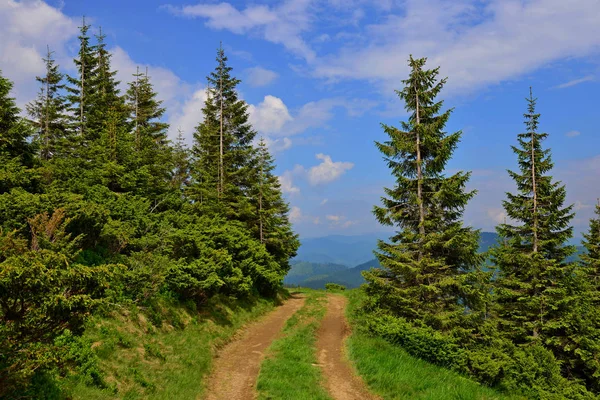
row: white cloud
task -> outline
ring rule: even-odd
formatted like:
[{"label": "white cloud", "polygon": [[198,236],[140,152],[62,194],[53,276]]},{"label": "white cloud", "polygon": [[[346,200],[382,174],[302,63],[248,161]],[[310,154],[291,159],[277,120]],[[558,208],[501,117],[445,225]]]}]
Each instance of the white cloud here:
[{"label": "white cloud", "polygon": [[300,189],[293,184],[293,179],[294,171],[285,171],[282,175],[278,177],[281,187],[282,192],[290,195],[294,195],[300,193]]},{"label": "white cloud", "polygon": [[302,217],[302,213],[300,208],[296,206],[292,206],[289,213],[289,218],[290,222],[294,223],[298,223],[301,219]]},{"label": "white cloud", "polygon": [[594,76],[590,75],[587,76],[582,78],[581,78],[569,81],[562,84],[556,86],[555,88],[557,89],[561,89],[571,87],[576,85],[594,80]]},{"label": "white cloud", "polygon": [[264,137],[267,146],[272,154],[280,153],[291,148],[292,146],[292,140],[286,137],[274,139],[268,137]]},{"label": "white cloud", "polygon": [[309,61],[314,60],[315,54],[302,38],[301,34],[310,29],[310,18],[307,10],[312,0],[287,0],[276,6],[258,5],[254,4],[246,6],[244,10],[239,10],[229,3],[209,4],[201,3],[189,6],[177,7],[171,5],[166,7],[170,12],[176,15],[194,18],[196,17],[206,19],[206,25],[217,30],[225,29],[237,34],[257,34],[269,42],[281,44],[293,53]]},{"label": "white cloud", "polygon": [[260,87],[268,85],[277,79],[279,75],[275,72],[258,66],[252,68],[246,69],[247,81],[248,84],[253,87]]},{"label": "white cloud", "polygon": [[382,83],[387,91],[398,86],[407,73],[406,60],[411,53],[416,57],[428,56],[430,67],[441,65],[441,75],[451,77],[448,84],[453,90],[465,91],[519,77],[550,62],[569,57],[581,57],[598,51],[600,43],[600,8],[596,0],[573,0],[566,2],[562,0],[492,0],[485,2],[470,0],[455,2],[440,0],[423,1],[417,0],[403,1],[403,13],[382,18],[382,23],[364,26],[363,35],[369,38],[367,43],[348,43],[340,51],[318,59],[315,63],[314,72],[316,76],[332,79],[356,79],[375,80]]},{"label": "white cloud", "polygon": [[326,215],[326,220],[330,222],[329,227],[332,228],[340,228],[344,229],[349,227],[358,223],[358,221],[352,220],[348,220],[346,216],[342,215]]},{"label": "white cloud", "polygon": [[568,132],[564,135],[571,138],[574,137],[579,136],[581,133],[579,131],[573,130]]},{"label": "white cloud", "polygon": [[328,199],[326,198],[324,199],[320,202],[321,207],[322,206],[325,205],[328,201]]},{"label": "white cloud", "polygon": [[290,115],[287,107],[281,99],[267,94],[262,102],[255,106],[253,105],[249,105],[248,110],[250,117],[250,121],[255,129],[259,132],[265,134],[272,134],[280,131],[286,122],[292,121],[292,117]]},{"label": "white cloud", "polygon": [[296,206],[292,206],[290,210],[289,216],[290,222],[297,224],[304,222],[308,222],[315,225],[319,225],[321,222],[320,218],[316,216],[307,215],[302,212],[300,208]]},{"label": "white cloud", "polygon": [[186,100],[181,108],[170,115],[168,121],[170,125],[170,136],[175,137],[179,129],[182,131],[187,143],[191,145],[193,138],[193,133],[196,127],[203,119],[202,110],[207,97],[207,93],[206,89],[199,89],[194,92],[193,95]]},{"label": "white cloud", "polygon": [[54,57],[63,69],[71,67],[72,63],[67,56],[67,42],[77,35],[77,23],[57,9],[40,0],[23,1],[3,0],[0,3],[0,69],[3,75],[15,83],[14,93],[20,106],[34,98],[39,86],[35,80],[36,75],[42,75],[45,69],[42,58],[47,52],[47,46],[55,53]]},{"label": "white cloud", "polygon": [[347,171],[353,168],[354,164],[350,162],[333,162],[330,156],[320,153],[316,155],[316,159],[322,160],[322,163],[316,166],[310,168],[307,172],[308,181],[312,186],[320,185],[332,182],[338,179]]}]

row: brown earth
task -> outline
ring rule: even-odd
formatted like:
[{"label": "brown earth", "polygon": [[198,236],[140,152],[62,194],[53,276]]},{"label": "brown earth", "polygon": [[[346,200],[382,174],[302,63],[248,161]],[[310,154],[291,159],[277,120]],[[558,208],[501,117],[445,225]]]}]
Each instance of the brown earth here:
[{"label": "brown earth", "polygon": [[299,295],[293,295],[283,305],[259,320],[253,323],[243,330],[238,338],[224,347],[219,353],[215,360],[212,373],[208,379],[207,387],[204,398],[208,400],[253,400],[256,396],[255,386],[260,367],[265,351],[271,343],[279,334],[288,318],[301,308],[305,299]]},{"label": "brown earth", "polygon": [[344,316],[347,300],[344,296],[328,294],[328,308],[318,333],[317,347],[318,351],[318,361],[325,379],[325,386],[333,400],[375,400],[379,398],[368,391],[364,383],[355,373],[346,356],[344,349],[345,340],[349,333],[349,329]]}]

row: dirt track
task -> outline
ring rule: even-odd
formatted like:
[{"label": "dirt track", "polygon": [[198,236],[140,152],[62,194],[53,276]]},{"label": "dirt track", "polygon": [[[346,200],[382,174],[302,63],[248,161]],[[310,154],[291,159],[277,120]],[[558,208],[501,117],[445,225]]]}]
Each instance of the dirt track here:
[{"label": "dirt track", "polygon": [[328,299],[328,309],[319,331],[317,344],[319,365],[321,366],[325,380],[325,386],[332,398],[336,400],[374,400],[379,398],[370,393],[360,378],[356,376],[348,361],[344,352],[344,343],[349,331],[344,315],[347,299],[343,296],[329,294]]},{"label": "dirt track", "polygon": [[277,338],[285,323],[304,303],[304,298],[295,295],[274,311],[246,328],[238,339],[225,346],[220,352],[214,363],[213,372],[208,380],[205,399],[210,400],[251,400],[255,398],[255,386],[264,353],[273,340]]}]

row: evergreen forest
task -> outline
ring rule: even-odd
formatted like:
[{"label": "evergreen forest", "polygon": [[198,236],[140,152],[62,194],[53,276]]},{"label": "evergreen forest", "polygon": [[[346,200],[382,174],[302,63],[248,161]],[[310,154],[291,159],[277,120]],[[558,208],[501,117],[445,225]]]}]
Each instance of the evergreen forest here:
[{"label": "evergreen forest", "polygon": [[[65,75],[49,48],[43,60],[47,73],[38,77],[39,95],[22,110],[17,107],[12,82],[0,74],[0,398],[71,398],[67,377],[74,376],[81,385],[100,388],[119,398],[126,398],[98,366],[99,351],[86,335],[95,329],[92,323],[118,310],[140,310],[154,316],[163,304],[177,304],[195,316],[176,330],[195,324],[217,303],[244,302],[246,308],[260,307],[265,298],[275,303],[288,295],[282,284],[301,243],[290,222],[290,208],[282,190],[267,143],[250,124],[248,106],[237,89],[239,82],[222,46],[217,49],[213,71],[207,71],[207,96],[189,147],[182,131],[176,140],[169,139],[164,107],[152,83],[152,70],[138,70],[122,92],[101,30],[95,35],[84,18],[80,28],[74,75]],[[592,399],[600,397],[600,205],[584,239],[585,253],[578,259],[573,259],[573,205],[567,204],[565,185],[552,177],[553,163],[533,89],[523,95],[523,130],[514,134],[514,164],[506,167],[517,188],[502,201],[508,220],[497,226],[498,242],[486,252],[480,252],[480,232],[463,222],[463,212],[477,192],[468,189],[470,171],[448,172],[447,165],[461,141],[462,132],[445,132],[453,112],[442,101],[446,79],[423,58],[409,58],[410,73],[396,92],[409,117],[398,126],[381,125],[387,139],[375,143],[395,181],[372,211],[379,224],[395,229],[389,240],[378,240],[377,267],[361,273],[367,283],[350,293],[352,317],[365,341],[378,339],[421,360],[456,373],[500,394],[535,399]],[[299,319],[291,319],[258,381],[258,390],[272,384],[267,375],[317,362],[292,346],[313,346],[319,320],[325,315],[324,294],[310,295]],[[136,370],[131,373],[149,394],[157,388]],[[361,357],[360,343],[352,336],[350,357]],[[145,351],[161,363],[167,358],[149,344]],[[305,371],[313,390],[319,385],[312,366]],[[328,291],[343,292],[343,286],[328,283]],[[113,347],[128,348],[127,340],[119,340]],[[329,398],[320,390],[312,398]]]}]

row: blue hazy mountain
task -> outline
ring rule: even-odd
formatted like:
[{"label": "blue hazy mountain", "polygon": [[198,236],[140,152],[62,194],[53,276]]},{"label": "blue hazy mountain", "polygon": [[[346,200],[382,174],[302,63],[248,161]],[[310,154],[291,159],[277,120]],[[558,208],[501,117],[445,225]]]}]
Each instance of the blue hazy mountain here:
[{"label": "blue hazy mountain", "polygon": [[[367,235],[353,236],[332,235],[320,238],[304,239],[296,257],[292,262],[292,268],[284,280],[284,284],[319,289],[323,289],[326,283],[337,283],[350,288],[359,287],[364,281],[361,272],[368,269],[381,267],[373,253],[376,248],[378,239],[387,239],[390,234],[384,233]],[[479,248],[480,252],[485,252],[498,243],[498,235],[493,232],[481,232]],[[583,246],[577,246],[577,253],[568,260],[575,261],[584,250]]]},{"label": "blue hazy mountain", "polygon": [[324,264],[331,263],[344,265],[349,268],[368,261],[374,258],[373,252],[376,248],[378,239],[387,239],[391,233],[377,233],[375,234],[369,234],[353,236],[333,235],[322,237],[301,239],[301,245],[294,260]]}]

